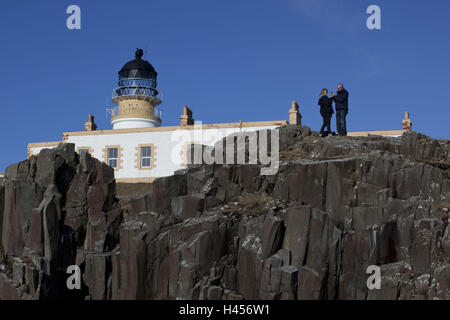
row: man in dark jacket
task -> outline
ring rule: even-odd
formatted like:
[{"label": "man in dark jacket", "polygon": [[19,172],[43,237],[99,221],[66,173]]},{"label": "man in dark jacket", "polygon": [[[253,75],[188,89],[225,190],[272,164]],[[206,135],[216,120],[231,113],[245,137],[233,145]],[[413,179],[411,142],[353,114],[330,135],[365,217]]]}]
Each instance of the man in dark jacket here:
[{"label": "man in dark jacket", "polygon": [[336,115],[337,130],[339,135],[344,136],[348,135],[347,134],[346,121],[346,117],[348,113],[348,104],[349,92],[344,88],[343,84],[339,83],[338,86],[338,90],[337,94],[332,93],[331,97],[335,103]]}]

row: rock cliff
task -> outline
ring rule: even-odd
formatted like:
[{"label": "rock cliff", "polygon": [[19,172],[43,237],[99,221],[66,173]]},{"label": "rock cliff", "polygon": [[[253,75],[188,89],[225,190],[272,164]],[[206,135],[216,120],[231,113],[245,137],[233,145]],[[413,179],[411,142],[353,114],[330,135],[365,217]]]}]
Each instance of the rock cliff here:
[{"label": "rock cliff", "polygon": [[[123,201],[118,201],[113,169],[87,155],[77,156],[73,144],[63,144],[55,149],[42,151],[39,155],[7,168],[5,180],[0,182],[0,235],[0,299],[269,299],[450,299],[450,231],[449,222],[450,192],[450,142],[433,139],[415,132],[407,132],[400,138],[368,137],[362,138],[336,137],[320,138],[307,127],[285,126],[279,130],[281,162],[278,173],[271,176],[260,175],[261,165],[195,165],[168,177],[158,179],[146,188],[146,193]],[[67,266],[80,265],[82,276],[82,290],[67,290]],[[369,265],[381,266],[381,290],[369,290],[366,284]]]}]

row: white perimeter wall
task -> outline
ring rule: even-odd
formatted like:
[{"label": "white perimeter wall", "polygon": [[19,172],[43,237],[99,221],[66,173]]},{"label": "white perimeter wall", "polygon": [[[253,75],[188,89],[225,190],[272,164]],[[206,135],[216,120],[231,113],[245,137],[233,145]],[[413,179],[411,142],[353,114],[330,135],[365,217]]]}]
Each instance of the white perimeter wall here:
[{"label": "white perimeter wall", "polygon": [[[93,149],[92,155],[101,161],[104,161],[104,155],[103,150],[107,146],[119,146],[123,148],[122,169],[114,171],[116,179],[140,179],[172,175],[177,170],[182,169],[183,159],[182,152],[185,148],[186,143],[193,142],[201,143],[205,145],[213,145],[219,140],[228,135],[238,132],[245,132],[268,129],[273,129],[278,126],[261,126],[259,127],[228,128],[194,129],[186,130],[145,132],[127,133],[110,133],[101,135],[97,134],[91,135],[69,135],[67,142],[75,144],[75,148],[85,147]],[[151,152],[156,152],[156,167],[150,170],[145,170],[136,168],[136,147],[146,144],[154,144],[157,148]],[[31,155],[37,154],[46,147],[30,147]]]}]

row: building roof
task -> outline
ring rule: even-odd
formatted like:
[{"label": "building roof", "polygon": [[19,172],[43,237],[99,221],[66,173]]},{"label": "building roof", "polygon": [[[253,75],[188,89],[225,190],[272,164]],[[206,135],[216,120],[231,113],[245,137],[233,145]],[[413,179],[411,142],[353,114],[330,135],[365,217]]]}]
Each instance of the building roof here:
[{"label": "building roof", "polygon": [[119,76],[122,78],[155,78],[157,75],[157,73],[153,66],[147,61],[142,59],[143,53],[143,49],[137,49],[135,54],[136,58],[126,63],[119,72]]}]

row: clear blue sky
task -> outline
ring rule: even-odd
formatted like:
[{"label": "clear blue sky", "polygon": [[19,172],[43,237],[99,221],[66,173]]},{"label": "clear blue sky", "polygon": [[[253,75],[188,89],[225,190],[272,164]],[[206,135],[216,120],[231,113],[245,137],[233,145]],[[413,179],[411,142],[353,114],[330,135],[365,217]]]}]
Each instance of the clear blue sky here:
[{"label": "clear blue sky", "polygon": [[[55,1],[9,1],[2,4],[0,12],[1,115],[0,172],[10,164],[25,159],[27,142],[59,141],[63,131],[81,131],[89,113],[94,114],[100,129],[111,128],[105,112],[106,104],[111,105],[111,92],[117,81],[117,73],[124,63],[133,58],[137,46],[147,51],[144,58],[149,60],[159,73],[159,88],[163,93],[163,125],[178,125],[183,104],[190,106],[196,119],[207,123],[288,119],[288,110],[293,99],[299,101],[304,124],[318,130],[321,124],[317,103],[319,92],[324,86],[333,90],[338,82],[343,82],[350,93],[349,131],[366,130],[400,129],[404,111],[410,111],[415,130],[437,138],[449,138],[450,40],[450,0],[415,1],[405,0],[266,0],[244,1],[190,0],[116,1],[59,0]],[[366,28],[366,8],[372,4],[380,5],[382,12],[382,30],[372,32]],[[66,25],[66,8],[72,4],[80,5],[82,18],[82,30],[67,30]]]}]

